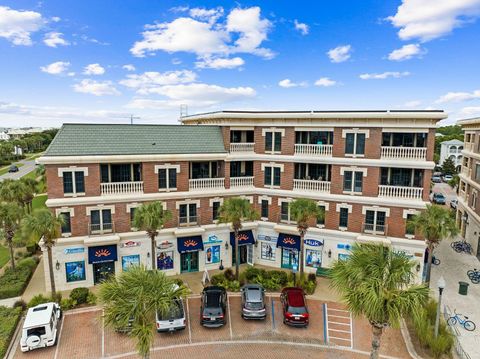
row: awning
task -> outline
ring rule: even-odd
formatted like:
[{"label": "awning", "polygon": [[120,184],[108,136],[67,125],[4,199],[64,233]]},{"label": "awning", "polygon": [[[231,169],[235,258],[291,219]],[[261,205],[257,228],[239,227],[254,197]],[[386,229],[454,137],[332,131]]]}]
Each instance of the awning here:
[{"label": "awning", "polygon": [[106,262],[117,261],[117,245],[106,245],[104,246],[97,246],[88,248],[88,260],[89,264],[101,263]]},{"label": "awning", "polygon": [[290,249],[300,250],[300,240],[301,240],[300,236],[296,235],[281,233],[280,232],[277,242],[277,247],[280,247]]},{"label": "awning", "polygon": [[[252,230],[248,230],[244,231],[240,231],[238,235],[238,243],[239,247],[241,245],[254,244],[255,242],[254,236]],[[235,245],[235,236],[234,232],[230,232],[230,245],[233,246]]]},{"label": "awning", "polygon": [[177,238],[177,248],[179,253],[183,253],[204,250],[202,236],[196,235],[198,236],[181,237]]}]

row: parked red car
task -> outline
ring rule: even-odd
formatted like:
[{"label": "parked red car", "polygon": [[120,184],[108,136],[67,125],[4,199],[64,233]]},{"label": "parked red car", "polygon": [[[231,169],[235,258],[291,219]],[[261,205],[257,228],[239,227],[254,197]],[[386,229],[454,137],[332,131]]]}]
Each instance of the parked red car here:
[{"label": "parked red car", "polygon": [[309,322],[309,314],[308,309],[306,304],[305,295],[303,289],[295,287],[288,287],[283,289],[280,297],[282,305],[283,311],[283,320],[284,324],[292,326],[307,327]]}]

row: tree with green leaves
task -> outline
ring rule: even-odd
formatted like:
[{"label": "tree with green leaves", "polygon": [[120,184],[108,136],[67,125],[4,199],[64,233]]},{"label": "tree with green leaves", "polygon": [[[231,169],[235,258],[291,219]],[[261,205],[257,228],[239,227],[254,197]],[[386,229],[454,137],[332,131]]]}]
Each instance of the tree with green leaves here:
[{"label": "tree with green leaves", "polygon": [[23,204],[28,212],[31,212],[32,208],[32,202],[37,190],[37,186],[38,184],[36,180],[32,178],[26,177],[25,177],[20,179],[20,180],[23,184],[24,191],[23,193],[22,200]]},{"label": "tree with green leaves", "polygon": [[15,269],[15,261],[13,245],[13,239],[17,231],[20,227],[21,221],[23,217],[23,209],[19,205],[14,202],[0,202],[0,226],[4,232],[6,241],[8,246],[10,250],[10,254],[11,262],[12,269]]},{"label": "tree with green leaves", "polygon": [[415,227],[416,231],[424,237],[428,248],[428,257],[426,273],[426,283],[429,283],[430,279],[430,275],[434,249],[442,240],[456,235],[458,232],[454,217],[452,217],[451,211],[438,205],[427,205],[426,209],[419,214],[414,216],[411,221]]},{"label": "tree with green leaves", "polygon": [[47,257],[49,269],[49,274],[51,286],[52,297],[54,297],[56,293],[56,289],[54,277],[53,264],[52,249],[61,233],[61,227],[64,223],[64,219],[62,215],[56,217],[49,209],[39,209],[28,215],[22,220],[22,229],[40,238],[43,245],[47,250]]},{"label": "tree with green leaves", "polygon": [[365,316],[372,328],[372,345],[370,359],[378,359],[382,333],[387,326],[398,328],[403,316],[412,314],[416,315],[418,311],[428,300],[429,290],[427,286],[413,284],[415,276],[414,269],[416,262],[411,260],[405,253],[396,252],[382,244],[354,244],[347,260],[336,261],[330,271],[331,287],[340,293],[343,301],[354,316]]},{"label": "tree with green leaves", "polygon": [[457,174],[456,167],[454,161],[449,157],[445,159],[442,165],[442,170],[444,174],[454,175]]},{"label": "tree with green leaves", "polygon": [[0,198],[5,201],[10,202],[14,202],[24,207],[24,195],[26,194],[27,190],[23,181],[10,179],[6,179],[0,183]]},{"label": "tree with green leaves", "polygon": [[129,328],[128,335],[136,340],[136,348],[141,358],[149,358],[154,336],[157,310],[161,315],[168,315],[177,298],[186,297],[187,289],[183,286],[178,286],[161,271],[149,270],[142,266],[135,266],[117,276],[112,276],[100,285],[99,298],[104,306],[104,325],[113,329],[124,328]]},{"label": "tree with green leaves", "polygon": [[300,244],[299,263],[300,261],[299,271],[301,279],[304,272],[304,241],[306,233],[309,227],[309,223],[315,220],[316,221],[324,218],[324,212],[317,204],[314,200],[304,198],[300,198],[295,200],[289,204],[291,217],[296,222],[298,231],[301,239]]},{"label": "tree with green leaves", "polygon": [[143,203],[142,205],[134,209],[133,227],[145,231],[151,242],[151,249],[152,269],[156,269],[155,242],[155,238],[158,234],[158,231],[173,217],[170,211],[164,209],[162,201]]},{"label": "tree with green leaves", "polygon": [[239,278],[239,269],[240,255],[238,245],[238,236],[242,226],[242,222],[247,221],[254,221],[260,218],[258,213],[247,199],[237,197],[225,199],[222,205],[219,207],[218,218],[219,223],[230,223],[235,236],[235,276],[237,281]]}]

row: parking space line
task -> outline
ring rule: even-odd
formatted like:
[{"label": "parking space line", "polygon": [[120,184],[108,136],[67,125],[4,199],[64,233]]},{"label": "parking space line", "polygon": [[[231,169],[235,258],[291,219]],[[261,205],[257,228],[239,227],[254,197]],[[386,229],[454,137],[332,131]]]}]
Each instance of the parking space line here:
[{"label": "parking space line", "polygon": [[270,296],[271,301],[272,323],[272,331],[276,330],[275,329],[275,318],[274,303],[273,298],[274,297]]},{"label": "parking space line", "polygon": [[350,323],[343,323],[330,321],[330,323],[340,325],[349,326],[350,328]]},{"label": "parking space line", "polygon": [[189,342],[191,345],[192,341],[191,325],[190,323],[191,321],[189,307],[189,300],[187,297],[186,301],[187,311],[187,316],[188,320],[187,325],[188,323],[189,338]]},{"label": "parking space line", "polygon": [[230,335],[230,339],[233,339],[233,334],[231,322],[231,315],[230,306],[229,295],[227,298],[228,307],[228,311],[229,321],[228,319],[229,325]]},{"label": "parking space line", "polygon": [[351,326],[350,327],[351,331],[350,335],[351,339],[350,344],[351,342],[351,347],[349,348],[353,349],[354,345],[353,340],[353,321],[352,314],[350,311],[350,322]]},{"label": "parking space line", "polygon": [[60,333],[58,334],[57,345],[56,344],[54,359],[57,359],[59,346],[60,346],[60,342],[63,329],[63,325],[65,320],[65,316],[63,316],[61,323],[60,329]]},{"label": "parking space line", "polygon": [[334,337],[332,336],[329,338],[333,339],[346,341],[350,341],[351,340],[346,338]]},{"label": "parking space line", "polygon": [[329,331],[341,332],[346,333],[350,333],[351,331],[342,330],[338,329],[334,329],[330,328]]},{"label": "parking space line", "polygon": [[348,310],[344,310],[340,309],[331,308],[328,310],[332,311],[336,311],[349,313],[349,312]]},{"label": "parking space line", "polygon": [[325,334],[324,332],[325,342],[327,343],[329,342],[329,338],[328,317],[328,304],[326,303],[324,303],[325,326]]},{"label": "parking space line", "polygon": [[349,316],[342,316],[330,314],[329,316],[331,317],[344,318],[349,318]]}]

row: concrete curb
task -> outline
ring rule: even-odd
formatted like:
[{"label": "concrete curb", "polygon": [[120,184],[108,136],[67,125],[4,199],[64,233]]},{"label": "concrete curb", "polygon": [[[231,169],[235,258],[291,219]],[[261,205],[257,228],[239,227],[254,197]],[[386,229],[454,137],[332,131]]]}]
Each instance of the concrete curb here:
[{"label": "concrete curb", "polygon": [[412,359],[423,359],[422,357],[417,354],[414,347],[408,330],[405,322],[403,318],[401,320],[400,327],[401,333],[403,338],[406,345],[407,350]]}]

